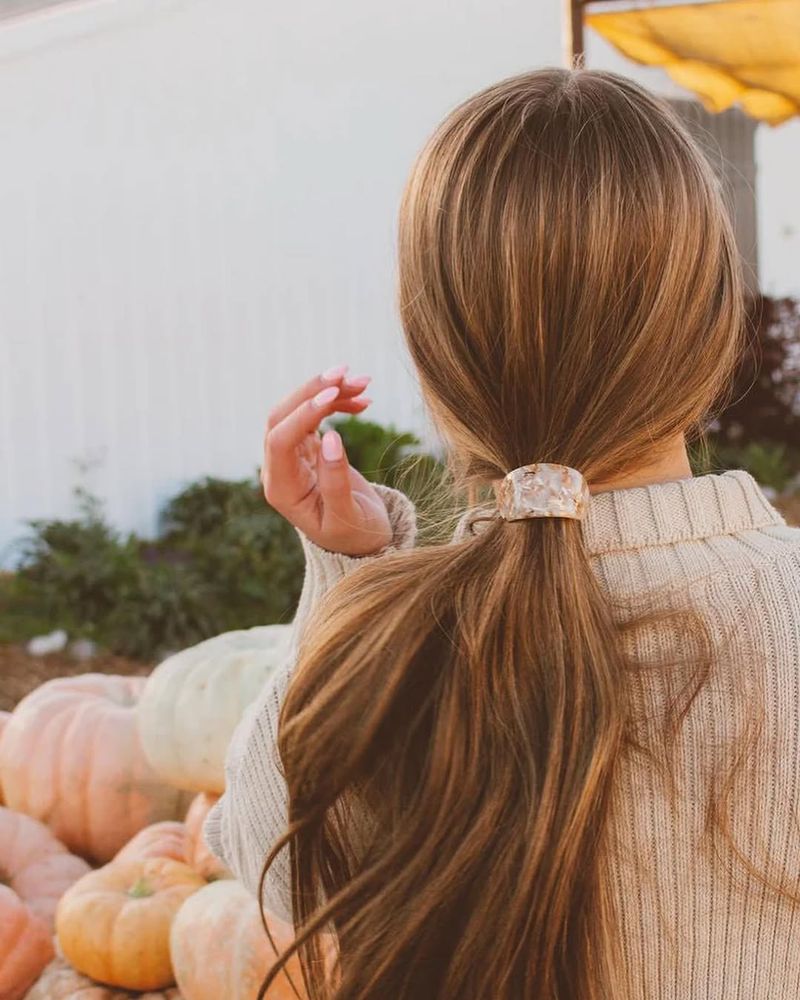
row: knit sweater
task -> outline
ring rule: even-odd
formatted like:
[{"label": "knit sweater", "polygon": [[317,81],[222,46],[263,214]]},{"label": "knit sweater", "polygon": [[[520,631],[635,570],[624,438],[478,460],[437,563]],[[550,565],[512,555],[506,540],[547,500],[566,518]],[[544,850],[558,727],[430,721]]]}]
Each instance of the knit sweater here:
[{"label": "knit sweater", "polygon": [[[800,890],[800,826],[793,816],[800,797],[800,529],[789,527],[749,474],[739,470],[595,494],[581,527],[590,560],[601,586],[620,607],[653,598],[658,606],[699,609],[714,639],[719,662],[684,719],[674,748],[678,797],[673,802],[651,762],[633,755],[624,756],[615,781],[607,871],[616,907],[630,997],[644,1000],[796,1000],[800,995],[800,919],[791,903],[769,892],[743,869],[716,864],[701,843],[709,787],[717,788],[756,688],[764,708],[762,737],[745,772],[736,782],[726,812],[737,847],[758,869]],[[277,719],[295,662],[291,656],[247,711],[231,743],[226,766],[226,791],[207,820],[205,831],[210,847],[256,895],[265,853],[286,829],[286,791],[276,750]],[[325,551],[304,537],[306,576],[295,629],[298,635],[322,594],[364,561]],[[284,848],[269,871],[264,893],[264,908],[283,919],[291,919],[288,849]],[[668,693],[665,669],[634,676],[635,701],[653,721],[662,713]],[[395,548],[414,544],[414,510],[401,493],[382,491],[393,526]],[[666,652],[666,633],[655,628],[634,633],[629,640],[635,661],[647,665]],[[472,524],[468,513],[456,533],[463,534]]]}]

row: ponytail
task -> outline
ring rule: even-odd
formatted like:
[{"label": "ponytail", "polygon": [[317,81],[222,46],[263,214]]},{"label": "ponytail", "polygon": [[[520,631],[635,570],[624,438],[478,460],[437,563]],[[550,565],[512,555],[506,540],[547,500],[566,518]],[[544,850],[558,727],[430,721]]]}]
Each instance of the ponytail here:
[{"label": "ponytail", "polygon": [[[289,792],[289,829],[265,860],[267,869],[285,844],[290,845],[297,940],[266,978],[269,985],[292,953],[299,952],[310,1000],[623,1000],[619,933],[605,870],[615,778],[629,736],[628,633],[636,624],[633,609],[614,606],[592,571],[579,522],[548,518],[516,522],[491,521],[480,531],[447,544],[391,554],[358,569],[331,592],[305,632],[296,671],[283,704],[278,741]],[[535,462],[558,462],[580,470],[590,485],[608,483],[655,460],[659,448],[699,429],[728,383],[742,343],[741,281],[732,231],[713,172],[671,109],[629,80],[590,71],[542,70],[502,80],[454,108],[423,147],[405,188],[399,219],[399,313],[426,402],[461,488],[480,490],[510,470]],[[340,961],[328,976],[319,939],[332,932]],[[676,733],[677,711],[663,733]]]},{"label": "ponytail", "polygon": [[[271,975],[298,949],[311,1000],[335,995],[319,981],[320,955],[309,942],[330,923],[338,940],[337,998],[341,1000],[443,998],[607,1000],[612,980],[613,924],[600,862],[614,773],[625,722],[624,664],[611,615],[590,567],[577,521],[539,519],[512,523],[494,521],[479,533],[455,543],[391,555],[354,573],[334,590],[307,631],[298,669],[282,709],[279,746],[288,785],[298,939]],[[315,910],[321,888],[327,903]]]}]

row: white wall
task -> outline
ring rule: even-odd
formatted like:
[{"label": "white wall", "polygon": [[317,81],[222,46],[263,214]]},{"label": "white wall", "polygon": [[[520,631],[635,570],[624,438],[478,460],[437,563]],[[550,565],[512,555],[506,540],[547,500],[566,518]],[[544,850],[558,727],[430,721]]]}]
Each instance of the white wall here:
[{"label": "white wall", "polygon": [[[362,0],[305,0],[297,5],[266,0],[89,0],[0,26],[0,552],[21,530],[21,519],[68,514],[77,461],[97,461],[88,484],[106,499],[110,518],[122,528],[149,531],[163,499],[198,475],[246,476],[258,465],[263,420],[270,404],[296,381],[325,366],[345,361],[374,375],[375,417],[403,426],[422,426],[420,409],[400,340],[394,305],[394,235],[398,198],[413,157],[431,129],[453,104],[492,81],[530,67],[561,61],[560,4],[552,0],[405,0],[401,5]],[[799,146],[796,126],[762,140],[764,279],[770,291],[796,290],[799,219],[781,204],[780,183],[794,194],[790,165],[772,164],[774,146],[788,161]],[[617,58],[592,41],[590,65],[607,65]]]},{"label": "white wall", "polygon": [[270,404],[295,381],[341,360],[374,375],[375,416],[405,426],[422,422],[400,343],[394,307],[394,225],[400,190],[415,152],[438,119],[459,99],[500,77],[558,56],[559,22],[555,5],[524,0],[406,0],[401,4],[377,4],[372,0],[303,0],[302,4],[238,0],[105,0],[0,26],[0,546],[19,533],[20,519],[68,513],[77,460],[100,460],[88,483],[107,500],[110,518],[125,529],[150,530],[161,501],[184,482],[201,475],[245,476],[258,465],[263,420]]},{"label": "white wall", "polygon": [[757,184],[760,270],[762,288],[768,294],[777,296],[790,295],[800,298],[800,186],[798,182],[798,166],[800,162],[800,119],[794,119],[777,128],[760,126],[756,134]]}]

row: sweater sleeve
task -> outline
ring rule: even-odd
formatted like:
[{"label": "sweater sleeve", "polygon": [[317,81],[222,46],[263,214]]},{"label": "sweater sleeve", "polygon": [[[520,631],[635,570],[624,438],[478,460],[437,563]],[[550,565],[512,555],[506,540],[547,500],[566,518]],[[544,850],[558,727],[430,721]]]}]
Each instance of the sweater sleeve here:
[{"label": "sweater sleeve", "polygon": [[[413,546],[416,534],[415,508],[403,494],[388,487],[375,486],[386,504],[393,530],[393,542],[376,556],[356,558],[324,550],[299,532],[306,559],[304,583],[294,623],[293,644],[285,662],[270,678],[257,699],[248,707],[231,740],[225,763],[226,790],[209,814],[204,827],[204,835],[211,849],[253,894],[257,895],[262,869],[268,850],[285,833],[287,825],[287,792],[277,748],[278,721],[281,707],[294,670],[298,640],[310,616],[321,599],[334,585],[359,566],[379,558],[386,552]],[[289,851],[286,845],[276,857],[265,878],[263,901],[265,910],[291,924],[292,916]]]}]

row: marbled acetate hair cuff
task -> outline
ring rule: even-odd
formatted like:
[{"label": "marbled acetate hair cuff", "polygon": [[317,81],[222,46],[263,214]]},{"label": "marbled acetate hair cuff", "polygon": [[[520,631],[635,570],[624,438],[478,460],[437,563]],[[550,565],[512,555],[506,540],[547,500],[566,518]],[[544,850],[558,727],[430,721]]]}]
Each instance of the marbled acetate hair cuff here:
[{"label": "marbled acetate hair cuff", "polygon": [[562,465],[547,463],[537,463],[512,470],[502,479],[494,483],[499,515],[506,520],[519,520],[537,517],[562,517],[582,520],[587,512],[591,495],[583,475],[576,469]]}]

